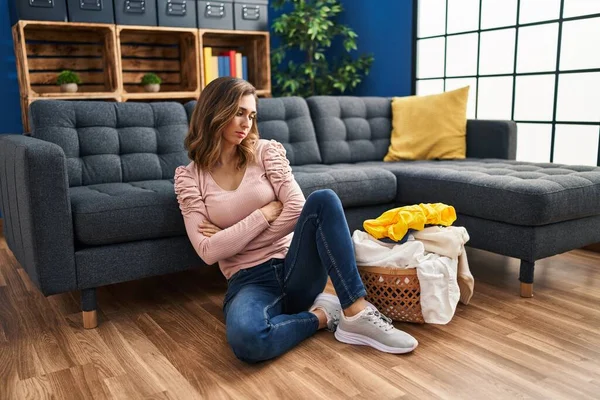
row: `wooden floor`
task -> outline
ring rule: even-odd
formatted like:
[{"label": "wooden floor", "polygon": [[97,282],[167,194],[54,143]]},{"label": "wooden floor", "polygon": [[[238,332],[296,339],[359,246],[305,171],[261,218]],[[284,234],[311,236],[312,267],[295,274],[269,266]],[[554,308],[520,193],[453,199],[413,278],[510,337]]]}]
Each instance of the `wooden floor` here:
[{"label": "wooden floor", "polygon": [[468,254],[477,285],[471,306],[459,306],[454,320],[446,326],[397,324],[418,338],[420,345],[413,354],[400,356],[381,353],[370,348],[351,346],[337,342],[330,332],[321,331],[287,354],[275,360],[254,366],[245,365],[234,357],[226,342],[221,305],[226,286],[217,269],[209,268],[106,287],[99,290],[100,326],[94,330],[82,330],[77,293],[43,297],[33,285],[0,238],[0,399],[51,398],[63,399],[148,398],[158,399],[219,398],[252,399],[376,398],[444,398],[493,399],[508,398],[573,399],[600,398],[600,254],[579,250],[544,260],[537,267],[534,299],[525,299],[518,297],[518,261],[472,249]]}]

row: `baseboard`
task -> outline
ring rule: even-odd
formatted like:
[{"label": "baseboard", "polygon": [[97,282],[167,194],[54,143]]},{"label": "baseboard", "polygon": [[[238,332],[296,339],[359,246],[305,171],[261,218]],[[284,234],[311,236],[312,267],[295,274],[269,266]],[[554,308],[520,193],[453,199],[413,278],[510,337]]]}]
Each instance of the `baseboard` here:
[{"label": "baseboard", "polygon": [[597,243],[590,245],[583,248],[585,250],[591,251],[594,252],[600,253],[600,243]]}]

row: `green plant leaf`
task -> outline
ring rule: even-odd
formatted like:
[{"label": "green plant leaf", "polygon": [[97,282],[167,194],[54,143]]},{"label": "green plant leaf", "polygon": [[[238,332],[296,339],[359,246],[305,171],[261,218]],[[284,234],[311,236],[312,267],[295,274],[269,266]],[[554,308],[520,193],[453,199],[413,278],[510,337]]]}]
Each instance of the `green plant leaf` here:
[{"label": "green plant leaf", "polygon": [[63,70],[57,77],[56,84],[59,85],[74,83],[76,84],[80,84],[81,82],[79,75],[73,71],[69,70]]},{"label": "green plant leaf", "polygon": [[[349,27],[339,23],[336,18],[343,10],[339,0],[272,0],[274,8],[290,5],[290,11],[283,14],[274,20],[272,24],[274,35],[280,38],[280,47],[272,49],[271,56],[274,88],[274,95],[288,96],[292,95],[307,96],[322,94],[342,93],[357,86],[368,72],[373,60],[372,56],[361,55],[352,59],[348,57],[341,60],[336,60],[327,55],[335,37],[340,37],[346,54],[357,50],[356,38],[359,36]],[[293,63],[288,57],[296,58],[299,52],[304,62],[300,64]]]},{"label": "green plant leaf", "polygon": [[147,73],[142,77],[141,82],[142,85],[157,84],[161,84],[162,80],[159,76],[154,73]]}]

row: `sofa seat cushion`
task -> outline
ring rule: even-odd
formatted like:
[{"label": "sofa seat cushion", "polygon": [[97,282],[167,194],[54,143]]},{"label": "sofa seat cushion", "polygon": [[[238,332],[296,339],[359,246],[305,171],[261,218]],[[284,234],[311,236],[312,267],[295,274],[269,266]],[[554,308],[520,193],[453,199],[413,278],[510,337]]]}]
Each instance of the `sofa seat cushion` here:
[{"label": "sofa seat cushion", "polygon": [[390,203],[394,201],[396,194],[396,178],[393,173],[381,168],[370,168],[348,164],[327,165],[319,164],[311,164],[313,165],[293,166],[293,172],[294,176],[306,196],[319,189],[332,189],[338,194],[344,207],[352,207],[376,205]]},{"label": "sofa seat cushion", "polygon": [[381,162],[372,162],[358,164],[366,166],[375,166],[387,169],[396,175],[398,191],[396,201],[400,204],[410,204],[436,202],[441,202],[455,206],[458,213],[517,225],[536,226],[587,217],[600,214],[600,167],[579,166],[545,163],[534,163],[495,159],[467,159],[448,161],[414,161],[387,163]]},{"label": "sofa seat cushion", "polygon": [[75,238],[78,242],[87,245],[101,245],[172,236],[186,235],[186,231],[173,188],[173,180],[155,180],[125,183],[111,183],[74,187],[70,188],[70,195]]}]

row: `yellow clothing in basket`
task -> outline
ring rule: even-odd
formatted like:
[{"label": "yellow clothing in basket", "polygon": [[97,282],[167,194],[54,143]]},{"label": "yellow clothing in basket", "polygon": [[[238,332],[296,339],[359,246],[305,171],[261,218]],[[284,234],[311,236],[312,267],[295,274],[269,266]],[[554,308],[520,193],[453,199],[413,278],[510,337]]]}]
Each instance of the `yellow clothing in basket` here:
[{"label": "yellow clothing in basket", "polygon": [[454,207],[441,203],[423,203],[416,205],[410,205],[392,209],[385,212],[376,219],[365,220],[363,224],[364,229],[372,236],[377,239],[388,237],[393,240],[400,241],[406,234],[409,229],[420,230],[424,229],[425,225],[437,225],[450,226],[456,219],[456,212]]}]

